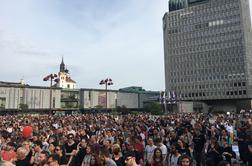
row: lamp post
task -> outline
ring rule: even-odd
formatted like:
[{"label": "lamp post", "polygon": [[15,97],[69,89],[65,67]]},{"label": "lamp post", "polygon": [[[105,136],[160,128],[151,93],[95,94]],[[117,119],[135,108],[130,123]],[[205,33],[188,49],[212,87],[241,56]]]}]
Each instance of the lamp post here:
[{"label": "lamp post", "polygon": [[43,81],[47,81],[50,80],[50,95],[49,108],[49,112],[52,116],[52,108],[51,104],[52,96],[52,81],[57,81],[58,80],[57,77],[58,77],[57,74],[50,74],[43,78]]},{"label": "lamp post", "polygon": [[105,80],[101,80],[99,84],[101,85],[105,84],[105,89],[106,97],[106,101],[105,105],[106,111],[107,109],[107,86],[113,85],[112,79],[110,78],[106,78]]}]

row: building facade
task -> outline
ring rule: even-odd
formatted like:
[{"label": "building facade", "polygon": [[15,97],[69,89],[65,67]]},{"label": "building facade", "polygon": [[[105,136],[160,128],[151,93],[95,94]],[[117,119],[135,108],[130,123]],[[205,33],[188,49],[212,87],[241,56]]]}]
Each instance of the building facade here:
[{"label": "building facade", "polygon": [[[38,110],[49,109],[50,107],[50,88],[46,87],[35,86],[31,86],[19,83],[4,82],[0,82],[0,110],[21,110],[25,108],[27,110]],[[61,89],[59,88],[52,88],[52,95],[51,108],[55,110],[60,109],[61,107],[60,103],[61,103],[60,99]]]},{"label": "building facade", "polygon": [[232,101],[247,100],[251,109],[252,87],[252,35],[250,13],[249,4],[249,0],[169,0],[169,12],[165,13],[163,18],[165,73],[166,91],[175,91],[180,101],[202,101],[207,102],[218,101],[226,103]]},{"label": "building facade", "polygon": [[107,90],[107,102],[106,99],[106,94],[105,90],[97,89],[80,89],[80,108],[84,109],[85,110],[96,108],[103,108],[103,110],[106,106],[106,101],[107,103],[107,108],[109,109],[113,109],[119,107],[125,107],[132,110],[143,109],[144,107],[144,103],[148,101],[152,98],[155,97],[157,102],[159,92],[150,91],[146,91],[143,89],[140,91],[132,91],[132,88],[128,88],[131,90],[122,89],[116,90]]}]

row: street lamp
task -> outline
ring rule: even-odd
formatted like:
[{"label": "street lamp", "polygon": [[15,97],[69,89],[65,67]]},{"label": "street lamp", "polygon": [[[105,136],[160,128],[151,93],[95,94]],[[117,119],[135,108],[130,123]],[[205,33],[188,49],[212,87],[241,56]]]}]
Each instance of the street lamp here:
[{"label": "street lamp", "polygon": [[104,80],[101,80],[99,84],[101,85],[105,84],[105,88],[106,98],[106,102],[105,107],[107,111],[107,86],[113,85],[112,79],[108,78]]},{"label": "street lamp", "polygon": [[52,96],[52,81],[56,81],[54,82],[58,81],[57,77],[59,76],[56,74],[50,74],[43,78],[43,81],[47,81],[50,80],[50,95],[49,108],[49,112],[52,116],[52,108],[51,104]]}]

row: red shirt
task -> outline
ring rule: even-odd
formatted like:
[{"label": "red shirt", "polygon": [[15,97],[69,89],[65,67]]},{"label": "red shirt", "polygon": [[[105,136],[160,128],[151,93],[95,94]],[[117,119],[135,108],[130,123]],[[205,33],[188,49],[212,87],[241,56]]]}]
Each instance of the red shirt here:
[{"label": "red shirt", "polygon": [[16,158],[16,152],[12,150],[10,151],[1,151],[1,156],[2,160],[7,161],[11,161],[11,160]]}]

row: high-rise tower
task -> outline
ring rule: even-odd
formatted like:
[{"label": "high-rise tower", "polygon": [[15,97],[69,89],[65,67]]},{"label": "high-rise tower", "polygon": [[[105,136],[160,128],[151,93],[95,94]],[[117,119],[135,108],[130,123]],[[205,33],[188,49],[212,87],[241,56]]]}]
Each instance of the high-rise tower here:
[{"label": "high-rise tower", "polygon": [[202,101],[208,104],[217,105],[221,103],[235,103],[235,107],[238,109],[241,102],[246,101],[250,104],[245,108],[251,108],[252,90],[252,35],[250,13],[249,4],[249,0],[169,0],[169,12],[165,13],[163,20],[165,71],[166,91],[175,91],[180,100],[187,101]]}]

